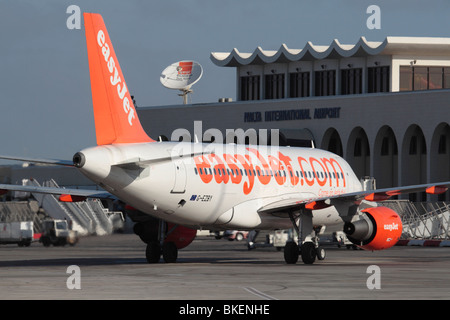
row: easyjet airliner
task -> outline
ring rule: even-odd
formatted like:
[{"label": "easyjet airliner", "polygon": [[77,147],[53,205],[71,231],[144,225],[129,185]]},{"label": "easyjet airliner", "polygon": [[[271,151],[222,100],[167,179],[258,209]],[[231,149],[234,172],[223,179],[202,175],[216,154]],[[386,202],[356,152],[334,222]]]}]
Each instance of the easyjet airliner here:
[{"label": "easyjet airliner", "polygon": [[22,190],[60,195],[60,201],[78,201],[91,197],[121,199],[127,206],[129,215],[136,222],[134,230],[147,245],[146,256],[149,263],[160,262],[161,254],[166,262],[176,262],[179,249],[188,245],[194,239],[197,228],[253,230],[296,228],[299,242],[289,242],[285,248],[284,255],[286,263],[296,263],[300,255],[304,263],[311,264],[317,259],[325,259],[325,253],[318,243],[318,231],[324,226],[344,225],[344,231],[352,242],[364,249],[377,250],[391,248],[402,234],[402,223],[398,214],[389,208],[375,205],[364,209],[360,205],[362,200],[375,201],[385,200],[395,195],[414,192],[442,193],[446,191],[450,182],[365,191],[349,164],[336,154],[314,148],[262,147],[249,145],[155,141],[146,134],[141,125],[109,36],[102,18],[99,14],[84,13],[84,17],[97,142],[97,146],[81,150],[75,154],[72,161],[13,158],[19,160],[74,166],[105,191],[77,190],[8,185],[0,185],[1,190]]}]

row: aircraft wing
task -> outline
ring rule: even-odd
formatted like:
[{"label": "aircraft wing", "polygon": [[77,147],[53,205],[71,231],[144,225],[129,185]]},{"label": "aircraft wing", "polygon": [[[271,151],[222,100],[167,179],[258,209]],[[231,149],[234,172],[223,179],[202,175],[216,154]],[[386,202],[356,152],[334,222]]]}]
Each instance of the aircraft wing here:
[{"label": "aircraft wing", "polygon": [[402,187],[388,188],[347,193],[336,195],[324,196],[320,197],[302,198],[297,199],[293,198],[276,201],[269,204],[265,205],[258,210],[258,213],[264,213],[287,212],[298,209],[303,208],[314,210],[322,209],[331,205],[338,205],[346,202],[348,205],[359,204],[362,200],[373,201],[383,201],[388,199],[393,196],[404,194],[420,192],[426,192],[430,194],[440,194],[446,192],[450,186],[450,181],[446,182],[442,182],[429,184],[414,185]]},{"label": "aircraft wing", "polygon": [[0,184],[0,194],[5,193],[8,191],[20,191],[25,192],[46,194],[59,195],[59,200],[65,202],[73,202],[85,200],[87,198],[112,199],[116,199],[116,197],[109,193],[105,191],[96,190],[80,189],[72,189],[49,187],[20,185]]}]

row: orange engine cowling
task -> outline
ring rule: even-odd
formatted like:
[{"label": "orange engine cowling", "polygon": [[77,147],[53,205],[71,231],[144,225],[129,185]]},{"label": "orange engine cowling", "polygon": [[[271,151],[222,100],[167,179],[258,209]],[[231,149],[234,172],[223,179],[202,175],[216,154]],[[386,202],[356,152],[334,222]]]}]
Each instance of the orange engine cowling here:
[{"label": "orange engine cowling", "polygon": [[402,224],[401,219],[395,211],[386,207],[375,207],[362,210],[363,213],[360,220],[345,223],[344,228],[344,232],[350,241],[360,247],[366,250],[381,250],[389,248],[395,245],[399,239],[402,233]]},{"label": "orange engine cowling", "polygon": [[196,236],[197,230],[185,227],[179,225],[175,225],[171,223],[167,223],[167,235],[164,241],[165,242],[172,242],[176,245],[177,249],[181,249],[186,247],[187,246],[193,241]]}]

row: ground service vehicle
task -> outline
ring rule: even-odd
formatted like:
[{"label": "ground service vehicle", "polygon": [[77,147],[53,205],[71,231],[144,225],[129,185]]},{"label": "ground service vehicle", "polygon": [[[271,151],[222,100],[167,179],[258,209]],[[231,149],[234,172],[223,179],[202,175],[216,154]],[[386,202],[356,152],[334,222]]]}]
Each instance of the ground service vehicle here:
[{"label": "ground service vehicle", "polygon": [[17,243],[20,247],[25,246],[30,246],[33,239],[33,221],[26,221],[24,222],[6,222],[0,223],[0,244],[8,244]]},{"label": "ground service vehicle", "polygon": [[63,246],[67,244],[74,245],[78,242],[78,237],[76,231],[70,230],[66,220],[44,220],[43,223],[43,232],[41,236],[40,241],[43,245],[47,247],[51,245],[58,246]]}]

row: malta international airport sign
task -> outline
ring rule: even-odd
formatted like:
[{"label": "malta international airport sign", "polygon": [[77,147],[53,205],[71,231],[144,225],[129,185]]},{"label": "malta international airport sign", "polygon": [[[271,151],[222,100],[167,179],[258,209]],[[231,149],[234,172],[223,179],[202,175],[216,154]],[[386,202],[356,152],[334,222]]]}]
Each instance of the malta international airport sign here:
[{"label": "malta international airport sign", "polygon": [[328,108],[307,108],[301,109],[281,110],[277,110],[261,112],[244,112],[244,122],[262,122],[281,121],[300,120],[323,119],[333,119],[340,118],[340,111],[341,107],[332,107]]}]

